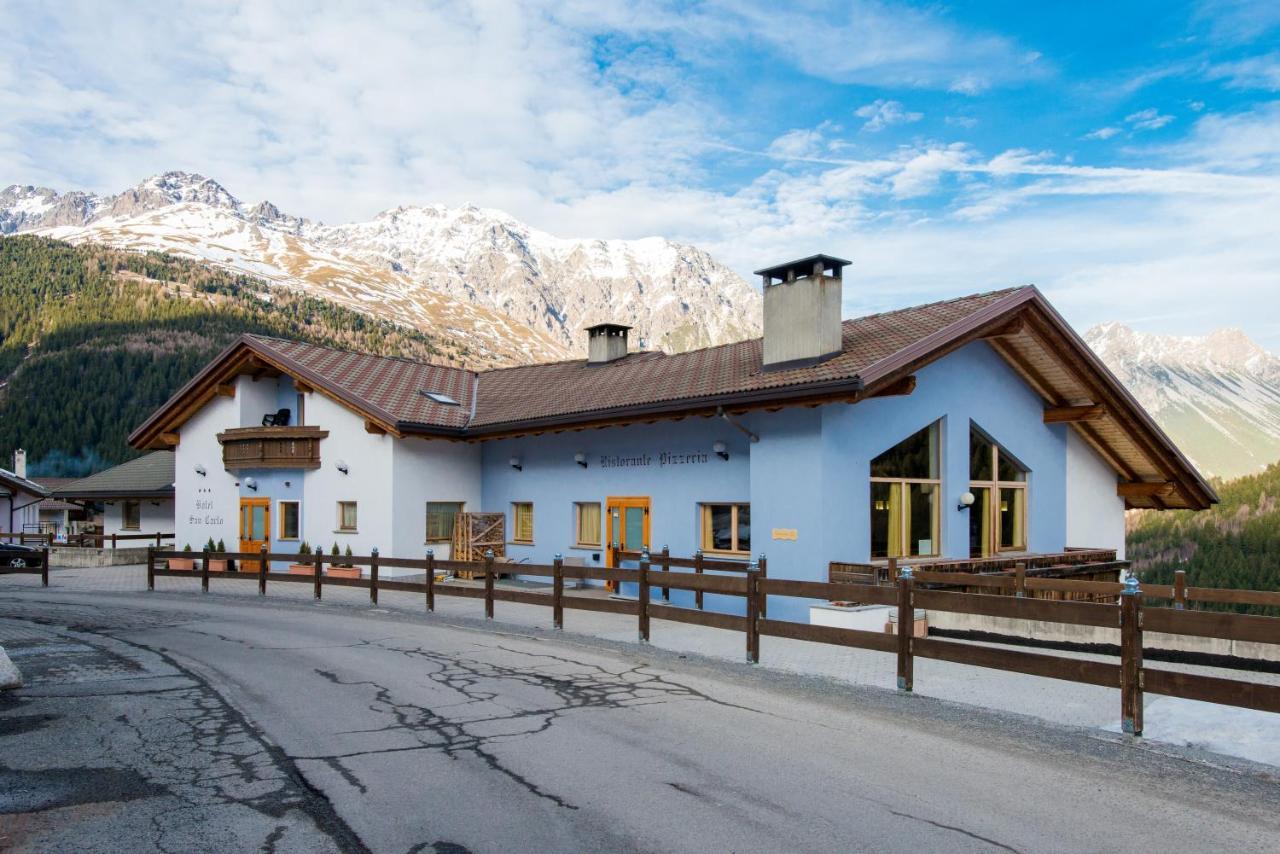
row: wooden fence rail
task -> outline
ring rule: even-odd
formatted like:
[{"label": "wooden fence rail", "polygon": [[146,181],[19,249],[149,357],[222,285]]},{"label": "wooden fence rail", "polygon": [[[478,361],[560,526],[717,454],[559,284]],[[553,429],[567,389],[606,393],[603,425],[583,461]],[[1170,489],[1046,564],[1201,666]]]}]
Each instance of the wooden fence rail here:
[{"label": "wooden fence rail", "polygon": [[[439,561],[428,551],[423,559],[383,558],[377,554],[344,557],[261,552],[195,553],[149,549],[147,569],[148,589],[154,589],[156,577],[200,577],[203,590],[208,591],[210,560],[228,561],[240,571],[213,574],[218,578],[254,578],[263,596],[272,582],[310,583],[318,600],[325,586],[364,588],[376,604],[379,589],[420,594],[429,612],[440,595],[484,600],[485,618],[494,619],[495,601],[550,606],[555,628],[564,628],[564,610],[583,610],[635,616],[639,641],[649,641],[654,618],[743,632],[747,661],[760,661],[761,637],[777,637],[896,654],[898,688],[913,691],[915,657],[1115,688],[1120,690],[1122,728],[1141,736],[1144,691],[1280,713],[1280,686],[1150,668],[1143,664],[1143,632],[1148,631],[1280,645],[1280,618],[1143,605],[1146,598],[1163,598],[1165,589],[1145,592],[1133,578],[1122,584],[1054,579],[1013,579],[1029,590],[1033,581],[1060,585],[1060,591],[1104,594],[1119,601],[1075,601],[940,590],[934,574],[902,568],[893,584],[836,583],[767,578],[754,563],[732,575],[678,572],[674,568],[698,568],[698,558],[676,559],[667,554],[637,553],[636,568],[567,566],[558,554],[552,564],[497,564],[489,554],[482,562]],[[914,613],[918,609],[1120,629],[1119,662],[1096,661],[914,635]],[[882,604],[897,608],[896,630],[891,633],[826,627],[768,618],[765,609],[770,596]],[[727,614],[651,601],[655,586],[743,598],[745,615]],[[565,578],[635,583],[636,598],[602,598],[566,593]],[[524,590],[495,587],[498,572],[511,572],[551,579],[551,589]],[[368,575],[358,578],[329,577],[323,567],[332,563],[369,568]],[[424,580],[380,579],[380,567],[422,569]],[[480,587],[439,581],[439,572],[466,571],[483,581]],[[272,572],[271,562],[311,565],[309,574]],[[167,561],[194,558],[199,565],[196,570],[169,568]],[[957,585],[974,588],[974,578],[952,580]]]},{"label": "wooden fence rail", "polygon": [[37,574],[41,576],[42,586],[49,587],[49,550],[47,546],[34,553],[38,556],[33,564],[26,563],[26,555],[7,555],[0,558],[0,575],[23,574]]}]

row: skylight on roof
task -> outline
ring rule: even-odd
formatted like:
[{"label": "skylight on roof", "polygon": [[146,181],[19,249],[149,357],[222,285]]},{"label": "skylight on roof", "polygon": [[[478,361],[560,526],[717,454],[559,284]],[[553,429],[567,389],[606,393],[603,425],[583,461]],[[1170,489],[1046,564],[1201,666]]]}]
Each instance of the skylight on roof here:
[{"label": "skylight on roof", "polygon": [[438,392],[423,390],[420,392],[430,400],[441,405],[454,406],[460,406],[459,402],[448,395]]}]

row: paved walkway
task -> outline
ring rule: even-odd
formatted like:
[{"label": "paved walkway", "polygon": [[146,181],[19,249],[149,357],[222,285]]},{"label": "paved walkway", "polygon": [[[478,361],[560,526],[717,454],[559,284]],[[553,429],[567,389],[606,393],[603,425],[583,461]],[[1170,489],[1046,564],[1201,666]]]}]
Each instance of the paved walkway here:
[{"label": "paved walkway", "polygon": [[[914,667],[914,690],[919,695],[1045,719],[1055,723],[1119,732],[1119,690],[917,658]],[[1145,737],[1149,743],[1168,742],[1280,766],[1280,715],[1146,694]],[[761,666],[806,676],[823,677],[859,685],[892,689],[896,682],[895,657],[885,653],[769,637],[761,638]],[[676,652],[693,653],[725,661],[742,661],[745,656],[744,634],[654,619],[651,628],[651,645]],[[143,566],[53,570],[50,575],[51,590],[133,593],[146,590]],[[637,640],[637,626],[633,617],[565,609],[565,635],[633,645]],[[437,596],[435,615],[426,614],[422,595],[380,590],[379,610],[422,614],[424,619],[482,618],[483,603],[474,599]],[[496,621],[515,627],[552,630],[551,607],[496,602]],[[326,586],[323,602],[314,604],[318,610],[341,606],[370,609],[367,590]],[[255,580],[212,576],[209,597],[259,597]],[[1158,667],[1280,684],[1280,674],[1251,673],[1161,662]],[[191,579],[157,578],[155,596],[201,597],[198,576]],[[313,589],[307,584],[281,582],[268,584],[268,597],[311,603]],[[39,588],[39,577],[20,575],[0,577],[0,597],[8,590]],[[1114,657],[1069,653],[1054,654],[1113,661]]]}]

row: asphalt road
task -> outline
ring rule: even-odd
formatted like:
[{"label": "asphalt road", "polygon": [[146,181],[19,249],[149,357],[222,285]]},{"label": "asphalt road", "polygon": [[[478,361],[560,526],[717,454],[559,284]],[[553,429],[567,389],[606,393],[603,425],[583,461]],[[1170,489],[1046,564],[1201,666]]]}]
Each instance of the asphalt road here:
[{"label": "asphalt road", "polygon": [[20,851],[365,850],[395,852],[638,851],[1275,851],[1280,849],[1280,782],[1259,766],[925,698],[500,623],[413,616],[340,606],[182,594],[87,594],[36,590],[0,593],[0,641],[29,679],[26,688],[0,695],[0,848]]}]

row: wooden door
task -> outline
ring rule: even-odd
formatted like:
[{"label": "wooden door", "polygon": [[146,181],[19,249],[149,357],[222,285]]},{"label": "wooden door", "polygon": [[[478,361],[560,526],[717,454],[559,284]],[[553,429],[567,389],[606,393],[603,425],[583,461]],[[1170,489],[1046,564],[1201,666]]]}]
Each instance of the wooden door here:
[{"label": "wooden door", "polygon": [[617,566],[616,551],[638,551],[650,546],[650,499],[646,497],[611,497],[607,499],[607,518],[608,528],[607,561],[609,566]]},{"label": "wooden door", "polygon": [[[257,552],[264,547],[270,551],[270,510],[271,500],[267,498],[242,498],[240,502],[240,535],[239,552]],[[240,567],[242,571],[259,571],[261,562],[242,561]]]}]

